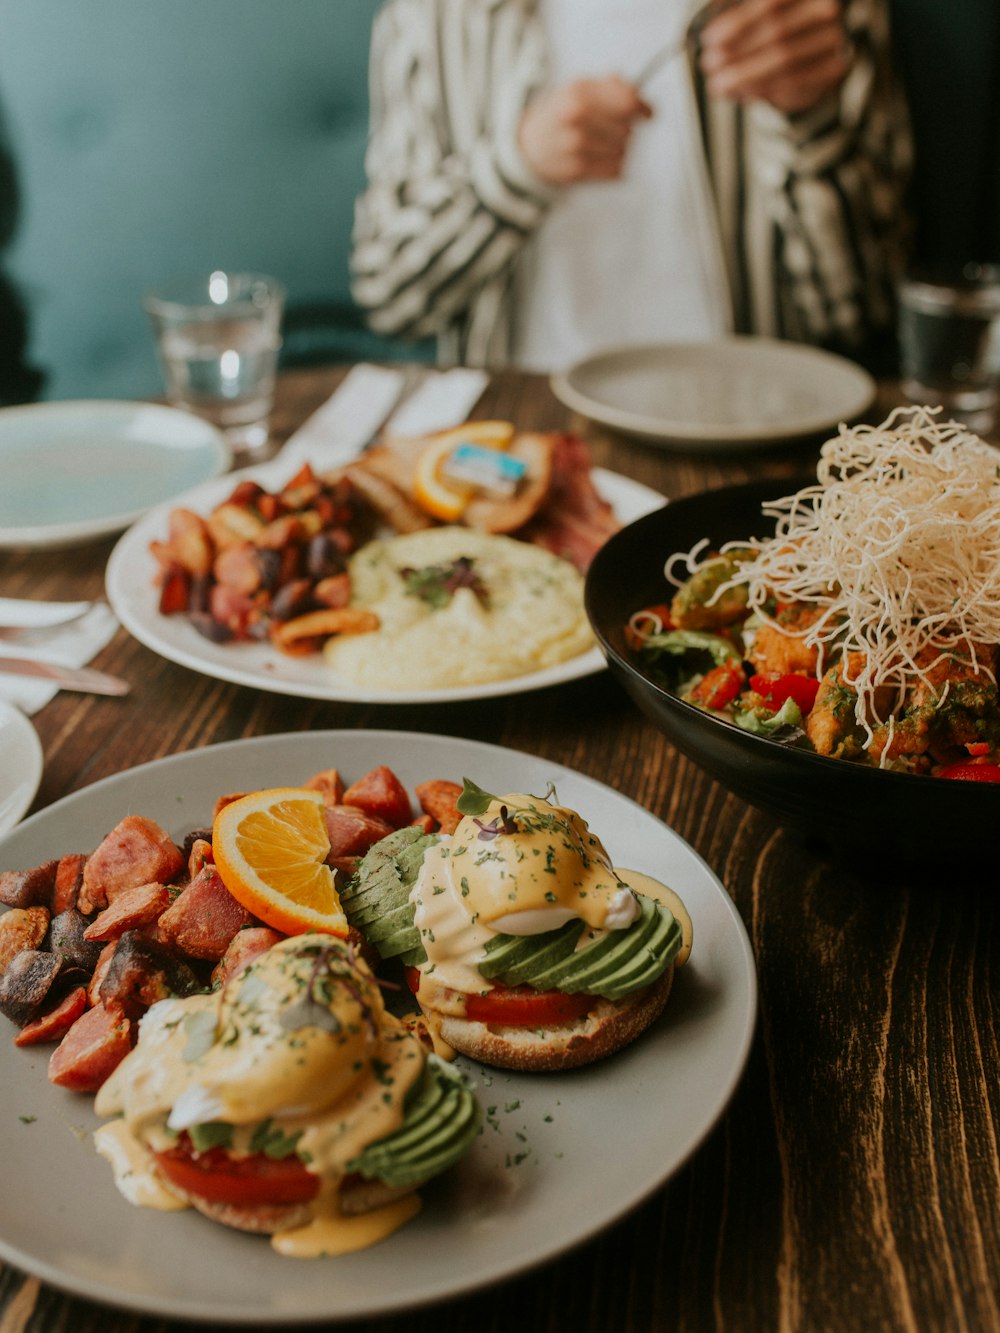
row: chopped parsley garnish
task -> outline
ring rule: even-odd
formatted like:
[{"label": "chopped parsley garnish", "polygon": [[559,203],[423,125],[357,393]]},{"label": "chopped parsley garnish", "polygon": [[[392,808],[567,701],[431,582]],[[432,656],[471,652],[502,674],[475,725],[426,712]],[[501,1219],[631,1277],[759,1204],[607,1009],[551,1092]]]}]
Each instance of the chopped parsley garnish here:
[{"label": "chopped parsley garnish", "polygon": [[419,569],[408,567],[400,568],[399,573],[403,580],[406,595],[417,597],[435,609],[442,609],[449,604],[454,593],[460,588],[469,588],[484,607],[489,605],[489,591],[476,571],[473,559],[462,556],[447,564],[427,566]]}]

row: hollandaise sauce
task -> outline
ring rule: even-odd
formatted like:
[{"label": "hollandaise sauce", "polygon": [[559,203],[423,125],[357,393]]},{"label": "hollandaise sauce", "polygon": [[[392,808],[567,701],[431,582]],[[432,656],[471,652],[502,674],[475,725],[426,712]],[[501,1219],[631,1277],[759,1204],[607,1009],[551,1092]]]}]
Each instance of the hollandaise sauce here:
[{"label": "hollandaise sauce", "polygon": [[[207,1144],[225,1151],[224,1162],[261,1154],[272,1159],[292,1156],[320,1182],[305,1225],[280,1233],[271,1241],[280,1252],[305,1256],[347,1252],[375,1242],[401,1226],[420,1206],[411,1188],[450,1163],[466,1148],[478,1124],[473,1097],[455,1075],[439,1078],[417,1038],[386,1010],[375,978],[341,941],[311,934],[280,942],[217,994],[160,1001],[141,1020],[139,1042],[97,1094],[97,1113],[121,1117],[97,1131],[96,1146],[112,1165],[119,1190],[134,1204],[163,1209],[182,1207],[185,1201],[156,1172],[153,1156]],[[379,1186],[412,1191],[391,1203],[353,1217],[342,1216],[341,1197],[347,1180],[364,1185],[357,1171]],[[426,1176],[391,1138],[405,1123],[407,1140],[420,1139],[420,1125],[427,1124],[424,1142],[453,1126]],[[375,1172],[367,1170],[372,1151],[380,1152]],[[206,1188],[204,1199],[220,1200]]]},{"label": "hollandaise sauce", "polygon": [[429,847],[410,895],[416,925],[428,962],[423,975],[447,1010],[448,998],[438,993],[443,986],[463,993],[477,993],[489,988],[478,968],[489,941],[499,933],[528,936],[547,933],[577,919],[598,930],[626,928],[640,915],[635,896],[614,870],[605,848],[577,813],[536,797],[513,794],[493,800],[483,817],[464,816],[452,837]]}]

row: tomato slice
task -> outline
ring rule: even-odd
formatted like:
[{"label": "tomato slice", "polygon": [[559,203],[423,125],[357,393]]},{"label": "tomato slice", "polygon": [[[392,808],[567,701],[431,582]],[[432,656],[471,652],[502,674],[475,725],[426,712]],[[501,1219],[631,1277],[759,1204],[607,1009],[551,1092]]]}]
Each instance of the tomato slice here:
[{"label": "tomato slice", "polygon": [[466,1015],[470,1020],[509,1026],[546,1027],[571,1021],[586,1014],[594,1002],[593,997],[583,994],[568,994],[558,991],[538,991],[529,986],[506,987],[495,984],[493,989],[483,995],[470,995],[466,997]]},{"label": "tomato slice", "polygon": [[735,661],[723,663],[709,670],[691,692],[691,698],[711,709],[722,710],[739,695],[744,686],[745,680],[741,665]]},{"label": "tomato slice", "polygon": [[1000,782],[1000,765],[973,761],[958,761],[940,770],[936,776],[943,778],[956,779],[968,781],[996,783]]},{"label": "tomato slice", "polygon": [[194,1152],[186,1135],[182,1135],[177,1147],[155,1154],[157,1171],[167,1181],[185,1192],[213,1203],[253,1206],[290,1205],[309,1201],[318,1194],[321,1181],[295,1155],[275,1160],[260,1152],[244,1157],[234,1157],[221,1147],[198,1153]]},{"label": "tomato slice", "polygon": [[799,707],[803,715],[808,714],[814,705],[819,689],[819,680],[795,672],[774,677],[756,674],[750,678],[750,688],[761,697],[766,707],[775,712],[779,711],[788,698],[792,698]]},{"label": "tomato slice", "polygon": [[[567,994],[557,990],[541,991],[527,985],[508,987],[494,982],[493,989],[482,994],[465,994],[465,1014],[469,1020],[508,1026],[546,1027],[574,1020],[586,1014],[594,1004],[594,997],[586,994]],[[408,986],[416,994],[420,978],[419,970],[413,967],[405,969]]]}]

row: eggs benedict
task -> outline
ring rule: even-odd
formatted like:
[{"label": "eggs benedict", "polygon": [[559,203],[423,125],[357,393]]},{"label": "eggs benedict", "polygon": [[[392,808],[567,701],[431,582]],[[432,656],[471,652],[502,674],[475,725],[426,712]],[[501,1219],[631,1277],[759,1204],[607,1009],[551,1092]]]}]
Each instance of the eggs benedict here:
[{"label": "eggs benedict", "polygon": [[467,779],[457,806],[462,815],[452,835],[426,834],[417,828],[399,829],[369,850],[340,899],[348,919],[385,958],[399,957],[436,1044],[508,1069],[553,1070],[585,1064],[611,1053],[637,1037],[662,1012],[671,988],[674,968],[686,960],[691,946],[691,920],[676,894],[650,877],[614,868],[606,849],[579,814],[548,799],[524,794],[490,795]]},{"label": "eggs benedict", "polygon": [[119,1189],[135,1204],[164,1208],[192,1206],[213,1219],[243,1230],[269,1233],[280,1252],[307,1256],[353,1250],[388,1235],[418,1211],[415,1189],[462,1157],[478,1130],[478,1105],[465,1083],[386,1010],[376,979],[348,943],[331,936],[307,933],[277,943],[215,993],[160,1001],[142,1019],[137,1045],[98,1092],[97,1114],[120,1117],[96,1131],[97,1149],[111,1161]]}]

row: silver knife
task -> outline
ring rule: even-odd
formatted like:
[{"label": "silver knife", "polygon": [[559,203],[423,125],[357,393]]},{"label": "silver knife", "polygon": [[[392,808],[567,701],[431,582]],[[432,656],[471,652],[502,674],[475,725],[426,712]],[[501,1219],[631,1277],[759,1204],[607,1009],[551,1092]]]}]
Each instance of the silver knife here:
[{"label": "silver knife", "polygon": [[90,668],[72,668],[49,662],[26,658],[0,656],[0,674],[6,673],[43,679],[47,680],[66,690],[114,696],[119,696],[129,693],[130,687],[127,681]]}]

